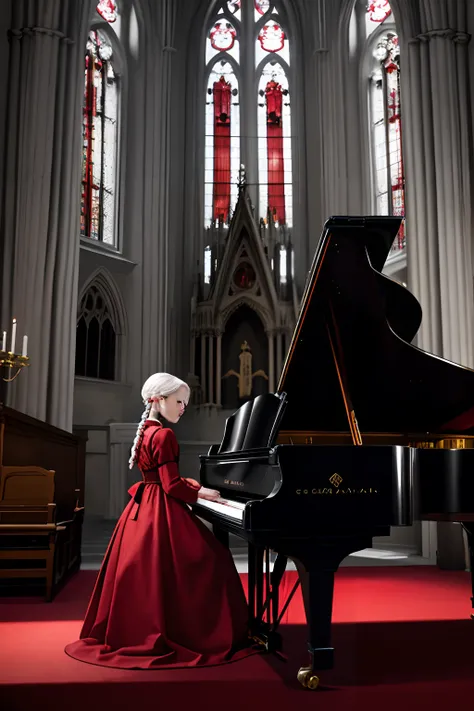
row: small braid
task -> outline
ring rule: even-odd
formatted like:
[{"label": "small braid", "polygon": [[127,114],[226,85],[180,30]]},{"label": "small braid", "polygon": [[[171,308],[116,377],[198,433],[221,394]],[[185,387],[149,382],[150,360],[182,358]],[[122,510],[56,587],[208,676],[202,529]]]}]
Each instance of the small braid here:
[{"label": "small braid", "polygon": [[143,437],[144,433],[144,428],[145,422],[148,418],[152,407],[152,402],[150,399],[146,404],[145,408],[142,414],[140,422],[138,426],[136,434],[131,450],[131,455],[129,461],[129,468],[132,469],[136,461]]}]

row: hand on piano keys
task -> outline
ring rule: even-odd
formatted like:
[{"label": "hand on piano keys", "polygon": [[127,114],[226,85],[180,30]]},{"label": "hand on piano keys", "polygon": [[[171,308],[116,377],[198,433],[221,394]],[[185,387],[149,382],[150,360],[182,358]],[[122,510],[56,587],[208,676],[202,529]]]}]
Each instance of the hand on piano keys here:
[{"label": "hand on piano keys", "polygon": [[205,487],[201,487],[198,492],[198,499],[201,499],[209,501],[215,501],[220,498],[220,492],[216,490],[207,488]]},{"label": "hand on piano keys", "polygon": [[233,500],[224,499],[220,496],[214,500],[202,500],[198,499],[198,505],[237,520],[242,521],[243,519],[243,512],[245,507],[245,503],[240,502]]}]

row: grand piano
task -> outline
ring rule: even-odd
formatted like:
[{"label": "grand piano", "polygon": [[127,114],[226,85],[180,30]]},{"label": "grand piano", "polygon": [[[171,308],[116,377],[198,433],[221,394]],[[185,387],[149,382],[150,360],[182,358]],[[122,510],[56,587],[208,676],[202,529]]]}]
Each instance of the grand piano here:
[{"label": "grand piano", "polygon": [[281,643],[278,626],[289,600],[279,600],[279,586],[289,558],[296,562],[307,616],[309,664],[298,671],[298,679],[305,688],[317,688],[319,671],[332,668],[334,661],[331,633],[334,576],[342,560],[351,553],[372,546],[372,538],[389,535],[391,526],[410,526],[415,520],[460,521],[468,536],[472,571],[474,531],[474,372],[410,345],[421,324],[421,306],[409,291],[381,273],[401,221],[395,217],[335,217],[326,222],[307,281],[300,312],[276,393],[263,394],[245,403],[227,420],[222,442],[211,447],[207,455],[200,457],[201,484],[221,491],[219,502],[202,501],[194,507],[196,514],[212,523],[216,535],[227,545],[230,532],[246,540],[249,548],[249,627],[253,639],[278,654]]}]

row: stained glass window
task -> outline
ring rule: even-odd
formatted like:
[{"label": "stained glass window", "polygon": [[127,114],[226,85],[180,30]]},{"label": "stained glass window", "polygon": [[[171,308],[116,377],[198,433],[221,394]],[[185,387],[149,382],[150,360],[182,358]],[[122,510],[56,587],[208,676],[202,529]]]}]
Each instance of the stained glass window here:
[{"label": "stained glass window", "polygon": [[96,9],[99,14],[105,20],[110,23],[114,23],[117,18],[117,4],[112,0],[101,0],[97,5]]},{"label": "stained glass window", "polygon": [[238,82],[232,65],[223,59],[216,62],[209,73],[206,108],[205,180],[205,214],[206,226],[213,221],[228,225],[232,209],[237,199],[237,184],[240,161],[240,127]]},{"label": "stained glass window", "polygon": [[[292,154],[290,92],[289,80],[290,48],[283,16],[279,14],[270,0],[229,0],[217,6],[206,31],[206,62],[207,72],[205,170],[205,226],[228,225],[237,200],[239,173],[242,155],[251,166],[245,165],[246,181],[258,187],[258,217],[266,222],[269,218],[279,225],[291,227],[293,215]],[[240,62],[245,55],[247,67],[254,66],[254,74],[247,72],[241,75]],[[246,130],[246,135],[240,135],[241,124]],[[257,136],[255,136],[255,118],[257,122]]]},{"label": "stained glass window", "polygon": [[390,17],[389,21],[393,21],[392,11],[389,0],[368,0],[366,8],[366,33],[367,37],[371,35],[378,28]]},{"label": "stained glass window", "polygon": [[227,5],[228,10],[240,21],[241,17],[241,0],[228,0]]},{"label": "stained glass window", "polygon": [[262,26],[258,34],[255,49],[255,62],[257,67],[270,53],[280,56],[289,66],[290,62],[289,49],[289,44],[284,30],[280,24],[274,20],[271,20]]},{"label": "stained glass window", "polygon": [[225,19],[218,19],[212,26],[207,39],[206,50],[206,65],[213,58],[221,52],[228,53],[238,64],[240,59],[239,52],[239,41],[237,38],[237,33],[235,28],[230,22]]},{"label": "stained glass window", "polygon": [[81,235],[113,245],[115,244],[115,219],[117,152],[117,137],[119,94],[118,81],[114,71],[112,46],[105,33],[98,31],[91,31],[87,42],[85,62],[85,76],[83,110],[83,151],[82,174],[81,226]]},{"label": "stained glass window", "polygon": [[[405,216],[405,199],[404,195],[405,183],[402,150],[402,121],[400,95],[400,54],[398,37],[395,31],[387,31],[377,36],[372,45],[372,55],[373,69],[370,81],[370,97],[374,193],[376,212],[380,215],[388,215]],[[405,225],[403,221],[394,249],[402,249],[405,245]]]},{"label": "stained glass window", "polygon": [[212,256],[211,248],[208,244],[204,251],[204,284],[210,284],[211,280]]},{"label": "stained glass window", "polygon": [[282,64],[272,62],[265,64],[259,83],[258,128],[259,148],[260,217],[270,219],[279,224],[292,226],[292,162],[291,139],[291,117],[288,80]]},{"label": "stained glass window", "polygon": [[367,12],[368,16],[368,19],[370,22],[379,23],[383,22],[391,13],[391,9],[390,5],[389,0],[369,0]]},{"label": "stained glass window", "polygon": [[254,0],[255,15],[255,19],[259,19],[262,16],[270,9],[270,0]]}]

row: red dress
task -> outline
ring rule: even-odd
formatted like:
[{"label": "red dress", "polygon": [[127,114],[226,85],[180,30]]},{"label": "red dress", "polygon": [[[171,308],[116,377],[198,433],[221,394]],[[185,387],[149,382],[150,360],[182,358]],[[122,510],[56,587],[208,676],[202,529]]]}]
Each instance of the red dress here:
[{"label": "red dress", "polygon": [[147,420],[137,462],[144,480],[132,486],[129,492],[132,498],[120,518],[114,531],[93,591],[79,640],[65,647],[67,654],[81,661],[112,667],[135,669],[150,669],[199,666],[220,664],[249,654],[247,627],[247,604],[241,583],[230,554],[187,506],[197,500],[197,488],[179,476],[178,461],[179,448],[173,431],[152,420]]}]

